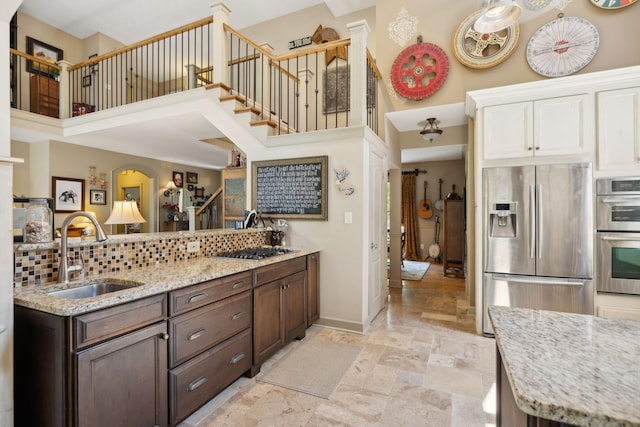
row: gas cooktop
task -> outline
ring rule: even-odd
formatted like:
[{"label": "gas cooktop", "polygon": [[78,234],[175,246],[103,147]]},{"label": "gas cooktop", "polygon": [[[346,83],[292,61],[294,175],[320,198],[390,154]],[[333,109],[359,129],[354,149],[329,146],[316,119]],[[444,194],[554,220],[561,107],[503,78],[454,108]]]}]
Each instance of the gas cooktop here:
[{"label": "gas cooktop", "polygon": [[259,260],[289,253],[294,252],[294,250],[286,248],[280,247],[259,247],[257,248],[248,248],[234,251],[226,252],[221,252],[216,255],[219,257],[234,258],[238,259]]}]

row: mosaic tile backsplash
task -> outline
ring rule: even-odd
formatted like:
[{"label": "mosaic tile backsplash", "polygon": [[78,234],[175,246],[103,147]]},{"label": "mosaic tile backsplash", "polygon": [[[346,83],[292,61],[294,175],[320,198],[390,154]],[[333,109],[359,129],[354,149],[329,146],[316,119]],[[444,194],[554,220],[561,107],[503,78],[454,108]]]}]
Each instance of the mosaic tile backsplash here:
[{"label": "mosaic tile backsplash", "polygon": [[[237,250],[265,245],[269,242],[268,231],[258,229],[256,230],[205,230],[192,233],[179,232],[173,233],[155,233],[132,235],[119,235],[111,237],[106,242],[97,242],[90,237],[83,241],[78,238],[69,239],[69,257],[75,261],[81,257],[84,261],[84,277],[89,278],[109,273],[164,263],[170,263],[212,256],[220,252]],[[59,252],[59,238],[55,242],[40,244],[15,244],[14,249],[14,286],[18,287],[56,282],[58,278]],[[187,253],[187,242],[200,241],[200,251]]]}]

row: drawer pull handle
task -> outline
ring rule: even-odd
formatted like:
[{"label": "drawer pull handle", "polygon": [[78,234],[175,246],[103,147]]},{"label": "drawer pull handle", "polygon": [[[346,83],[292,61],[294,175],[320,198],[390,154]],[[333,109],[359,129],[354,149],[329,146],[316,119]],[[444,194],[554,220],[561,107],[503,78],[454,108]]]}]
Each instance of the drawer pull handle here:
[{"label": "drawer pull handle", "polygon": [[199,330],[198,330],[190,334],[187,339],[190,341],[196,340],[197,339],[204,334],[205,330],[204,328]]},{"label": "drawer pull handle", "polygon": [[239,281],[232,284],[232,290],[235,290],[245,286],[245,281]]},{"label": "drawer pull handle", "polygon": [[240,352],[232,357],[230,361],[230,364],[234,365],[241,361],[241,360],[245,358],[246,355],[245,352]]},{"label": "drawer pull handle", "polygon": [[244,311],[241,311],[236,313],[231,316],[231,320],[236,320],[242,317],[245,313]]},{"label": "drawer pull handle", "polygon": [[188,385],[187,390],[188,391],[193,391],[202,385],[207,381],[207,378],[203,376],[195,380]]},{"label": "drawer pull handle", "polygon": [[160,333],[158,337],[163,340],[168,340],[169,338],[169,334],[165,333]]},{"label": "drawer pull handle", "polygon": [[208,295],[207,294],[203,292],[192,296],[187,299],[187,303],[193,303],[201,300],[207,298]]}]

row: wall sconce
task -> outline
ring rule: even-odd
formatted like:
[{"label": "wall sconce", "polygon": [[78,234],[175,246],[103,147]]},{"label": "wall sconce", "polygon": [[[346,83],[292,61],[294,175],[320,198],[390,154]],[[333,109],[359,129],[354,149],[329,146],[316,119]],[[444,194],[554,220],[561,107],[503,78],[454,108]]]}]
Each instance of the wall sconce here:
[{"label": "wall sconce", "polygon": [[177,188],[175,184],[171,179],[167,184],[166,186],[166,190],[164,192],[164,196],[167,197],[172,197],[175,192]]},{"label": "wall sconce", "polygon": [[125,234],[129,234],[129,225],[134,224],[145,223],[146,221],[139,212],[136,201],[130,200],[132,201],[114,201],[113,207],[110,216],[105,222],[105,224],[125,224]]}]

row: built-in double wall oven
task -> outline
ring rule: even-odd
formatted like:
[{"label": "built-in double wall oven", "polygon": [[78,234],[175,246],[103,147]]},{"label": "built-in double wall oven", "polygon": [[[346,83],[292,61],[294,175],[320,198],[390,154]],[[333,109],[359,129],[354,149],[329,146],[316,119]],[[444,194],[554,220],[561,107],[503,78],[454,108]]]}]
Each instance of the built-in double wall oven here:
[{"label": "built-in double wall oven", "polygon": [[596,291],[600,293],[640,295],[640,176],[632,178],[617,178],[597,179],[596,184],[596,201],[597,249],[596,253],[597,265]]}]

